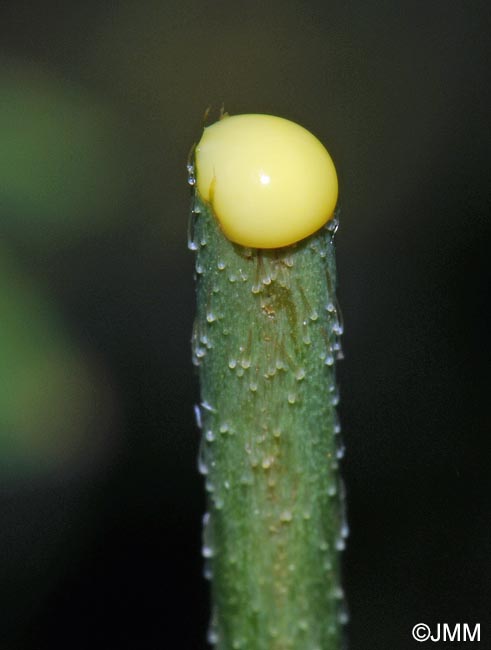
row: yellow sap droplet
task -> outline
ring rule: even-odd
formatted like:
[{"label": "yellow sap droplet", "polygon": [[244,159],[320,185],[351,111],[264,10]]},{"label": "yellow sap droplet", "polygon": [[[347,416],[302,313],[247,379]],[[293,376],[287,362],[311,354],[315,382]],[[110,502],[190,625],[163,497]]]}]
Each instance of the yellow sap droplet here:
[{"label": "yellow sap droplet", "polygon": [[260,248],[274,248],[290,245],[317,231],[333,216],[338,196],[338,181],[333,161],[322,143],[311,133],[299,125],[283,118],[268,115],[245,114],[225,118],[206,128],[196,150],[197,189],[202,198],[210,203],[225,235],[232,241],[245,246]]}]

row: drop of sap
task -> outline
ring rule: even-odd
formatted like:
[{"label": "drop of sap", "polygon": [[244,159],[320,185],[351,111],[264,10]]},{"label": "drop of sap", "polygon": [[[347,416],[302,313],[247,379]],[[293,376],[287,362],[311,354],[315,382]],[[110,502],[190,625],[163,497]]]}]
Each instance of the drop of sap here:
[{"label": "drop of sap", "polygon": [[337,232],[339,227],[339,218],[335,216],[329,221],[327,225],[327,229],[330,233],[331,234],[331,238],[333,238]]},{"label": "drop of sap", "polygon": [[340,443],[336,450],[336,455],[337,459],[341,459],[344,458],[346,449],[344,444],[342,443]]},{"label": "drop of sap", "polygon": [[199,249],[198,243],[196,240],[195,232],[196,224],[197,212],[193,209],[190,216],[188,223],[187,242],[189,250],[195,251]]},{"label": "drop of sap", "polygon": [[212,534],[212,530],[210,518],[210,513],[206,512],[203,517],[203,533],[202,535],[203,539],[202,554],[204,558],[212,558],[214,555]]},{"label": "drop of sap", "polygon": [[349,536],[350,531],[349,528],[347,521],[343,521],[341,527],[340,533],[342,538],[346,540]]},{"label": "drop of sap", "polygon": [[207,641],[210,645],[214,645],[218,644],[219,640],[219,636],[215,628],[210,626],[207,633]]},{"label": "drop of sap", "polygon": [[196,185],[196,179],[194,173],[194,166],[190,165],[187,166],[188,175],[187,180],[188,184],[192,187]]},{"label": "drop of sap", "polygon": [[337,413],[335,413],[334,418],[334,434],[339,434],[341,431],[341,427],[339,417]]},{"label": "drop of sap", "polygon": [[210,563],[206,560],[205,560],[203,568],[203,577],[207,580],[212,580],[213,576],[213,572]]},{"label": "drop of sap", "polygon": [[206,460],[206,449],[203,443],[203,439],[201,439],[198,454],[198,470],[200,474],[206,476],[208,473],[208,466]]},{"label": "drop of sap", "polygon": [[202,423],[201,410],[198,404],[194,405],[194,411],[196,426],[200,429],[202,429]]},{"label": "drop of sap", "polygon": [[344,327],[341,323],[337,322],[335,322],[332,327],[332,332],[338,336],[341,336],[344,332]]},{"label": "drop of sap", "polygon": [[338,614],[338,620],[341,625],[345,625],[348,623],[350,618],[348,609],[345,602],[341,603],[340,608]]},{"label": "drop of sap", "polygon": [[325,365],[330,366],[332,366],[334,363],[334,358],[332,354],[328,352],[325,358]]}]

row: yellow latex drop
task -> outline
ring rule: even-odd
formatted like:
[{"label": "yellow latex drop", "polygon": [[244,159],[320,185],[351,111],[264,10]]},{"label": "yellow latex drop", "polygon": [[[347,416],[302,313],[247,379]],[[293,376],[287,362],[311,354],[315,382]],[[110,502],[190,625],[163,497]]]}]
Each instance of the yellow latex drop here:
[{"label": "yellow latex drop", "polygon": [[202,198],[210,203],[225,235],[232,241],[244,246],[260,248],[274,248],[290,245],[317,231],[333,216],[338,196],[338,182],[335,168],[329,153],[318,139],[300,125],[280,117],[257,114],[245,114],[225,118],[206,128],[196,150],[197,189]]}]

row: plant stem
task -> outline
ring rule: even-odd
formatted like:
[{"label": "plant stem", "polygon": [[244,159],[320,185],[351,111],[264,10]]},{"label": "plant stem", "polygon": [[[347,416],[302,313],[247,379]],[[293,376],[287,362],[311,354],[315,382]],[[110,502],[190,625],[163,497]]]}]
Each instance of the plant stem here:
[{"label": "plant stem", "polygon": [[344,607],[339,577],[339,556],[346,534],[342,489],[337,469],[341,450],[336,412],[338,397],[333,366],[339,350],[340,325],[335,296],[334,222],[296,245],[274,250],[248,249],[232,243],[223,235],[210,207],[195,194],[191,219],[190,248],[196,250],[197,314],[193,335],[193,361],[200,368],[201,404],[196,413],[202,428],[199,466],[206,479],[208,511],[205,517],[203,553],[212,586],[213,615],[208,639],[220,650],[339,650],[341,642]]}]

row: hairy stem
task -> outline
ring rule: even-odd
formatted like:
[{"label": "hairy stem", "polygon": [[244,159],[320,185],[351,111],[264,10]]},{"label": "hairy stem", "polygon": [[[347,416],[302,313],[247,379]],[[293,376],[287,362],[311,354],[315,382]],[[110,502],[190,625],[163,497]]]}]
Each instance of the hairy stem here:
[{"label": "hairy stem", "polygon": [[203,553],[212,586],[213,615],[208,639],[220,650],[338,650],[341,645],[341,629],[345,615],[339,577],[339,557],[347,531],[344,519],[342,485],[338,476],[338,458],[342,455],[336,414],[337,394],[334,365],[339,349],[340,324],[335,295],[334,223],[296,245],[274,250],[252,250],[233,244],[223,235],[209,206],[195,194],[191,219],[190,247],[196,251],[197,314],[193,335],[193,360],[199,368],[202,401],[196,412],[202,431],[199,466],[206,479],[208,511],[205,516]]}]

